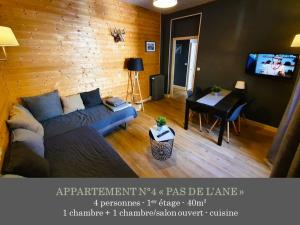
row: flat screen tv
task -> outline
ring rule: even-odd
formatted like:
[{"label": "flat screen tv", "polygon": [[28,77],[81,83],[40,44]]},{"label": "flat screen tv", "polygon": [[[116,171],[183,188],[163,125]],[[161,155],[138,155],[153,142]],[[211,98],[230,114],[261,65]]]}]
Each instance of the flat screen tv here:
[{"label": "flat screen tv", "polygon": [[248,56],[246,67],[246,72],[250,74],[253,74],[259,76],[279,77],[284,78],[292,78],[295,73],[299,55],[293,54],[266,54],[250,53]]}]

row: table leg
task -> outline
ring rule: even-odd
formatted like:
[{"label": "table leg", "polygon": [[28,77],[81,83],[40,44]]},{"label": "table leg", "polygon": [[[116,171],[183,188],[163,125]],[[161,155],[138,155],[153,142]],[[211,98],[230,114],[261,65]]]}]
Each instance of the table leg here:
[{"label": "table leg", "polygon": [[224,115],[221,120],[221,124],[219,134],[218,141],[218,145],[220,146],[222,145],[223,137],[226,125],[226,118]]},{"label": "table leg", "polygon": [[184,129],[187,130],[188,128],[189,116],[189,112],[190,110],[188,102],[186,102],[185,117],[184,125]]}]

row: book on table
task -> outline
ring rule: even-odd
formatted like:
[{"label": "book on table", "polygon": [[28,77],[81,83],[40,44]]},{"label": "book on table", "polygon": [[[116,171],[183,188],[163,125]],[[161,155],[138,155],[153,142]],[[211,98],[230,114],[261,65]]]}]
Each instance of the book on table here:
[{"label": "book on table", "polygon": [[115,107],[117,107],[126,103],[124,100],[118,97],[111,97],[109,98],[108,98],[104,101],[109,105]]},{"label": "book on table", "polygon": [[122,104],[118,106],[114,106],[110,105],[105,102],[104,101],[104,105],[108,107],[108,108],[114,112],[120,111],[127,108],[133,106],[129,103],[125,102]]},{"label": "book on table", "polygon": [[[168,126],[164,126],[159,130],[158,131],[156,124],[154,127],[150,128],[150,130],[156,142],[157,140],[158,142],[172,140],[174,139],[174,135]],[[165,134],[161,136],[159,135],[163,134],[164,132]],[[165,133],[166,131],[168,133]]]}]

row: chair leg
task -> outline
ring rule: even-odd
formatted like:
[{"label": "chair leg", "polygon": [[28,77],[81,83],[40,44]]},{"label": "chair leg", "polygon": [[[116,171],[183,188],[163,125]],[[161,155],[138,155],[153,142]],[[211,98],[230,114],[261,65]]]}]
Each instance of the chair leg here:
[{"label": "chair leg", "polygon": [[193,112],[190,111],[189,114],[189,120],[192,116]]},{"label": "chair leg", "polygon": [[127,123],[125,123],[119,126],[125,130],[127,130]]},{"label": "chair leg", "polygon": [[202,117],[200,112],[199,114],[199,120],[200,132],[202,132]]},{"label": "chair leg", "polygon": [[228,120],[227,125],[227,143],[231,142],[230,141],[230,136],[229,138],[230,132],[230,125]]},{"label": "chair leg", "polygon": [[241,119],[239,115],[238,120],[238,133],[242,132],[241,131],[241,125],[240,122],[241,124]]},{"label": "chair leg", "polygon": [[209,117],[207,112],[205,115],[206,124],[207,123],[209,123]]},{"label": "chair leg", "polygon": [[239,135],[239,133],[237,129],[234,121],[232,121],[233,127],[236,134],[237,135]]},{"label": "chair leg", "polygon": [[211,132],[216,125],[219,121],[219,119],[216,119],[216,120],[212,126],[209,130],[207,130],[208,133]]}]

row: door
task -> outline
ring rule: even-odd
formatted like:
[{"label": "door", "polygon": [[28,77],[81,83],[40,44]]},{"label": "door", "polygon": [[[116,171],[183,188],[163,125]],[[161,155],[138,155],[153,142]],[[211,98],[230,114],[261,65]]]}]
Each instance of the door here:
[{"label": "door", "polygon": [[196,65],[197,57],[198,43],[197,39],[192,39],[190,42],[189,59],[188,67],[187,72],[187,85],[186,83],[187,90],[191,90],[193,89],[195,73],[196,71]]},{"label": "door", "polygon": [[176,43],[175,58],[174,77],[174,85],[179,87],[186,88],[187,78],[187,73],[189,56],[190,40],[177,40]]}]

